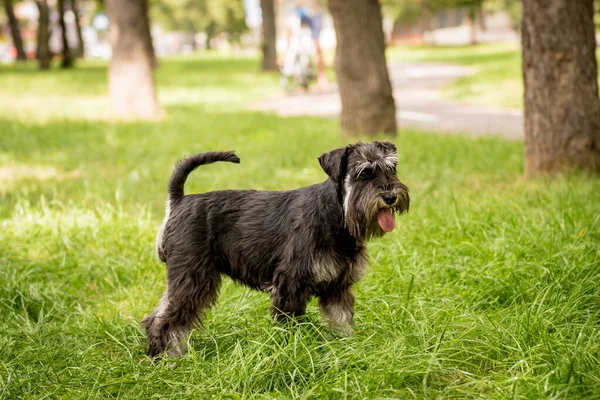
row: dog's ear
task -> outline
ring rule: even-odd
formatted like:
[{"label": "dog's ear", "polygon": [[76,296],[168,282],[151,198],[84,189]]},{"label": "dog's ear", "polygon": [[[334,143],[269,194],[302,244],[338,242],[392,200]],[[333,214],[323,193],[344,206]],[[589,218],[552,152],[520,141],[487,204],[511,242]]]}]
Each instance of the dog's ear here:
[{"label": "dog's ear", "polygon": [[323,154],[318,158],[320,164],[325,173],[334,181],[338,182],[346,174],[348,158],[349,146],[347,147],[339,148]]},{"label": "dog's ear", "polygon": [[393,154],[397,153],[396,145],[390,142],[384,141],[382,142],[377,142],[378,147],[382,149],[386,155],[389,154]]}]

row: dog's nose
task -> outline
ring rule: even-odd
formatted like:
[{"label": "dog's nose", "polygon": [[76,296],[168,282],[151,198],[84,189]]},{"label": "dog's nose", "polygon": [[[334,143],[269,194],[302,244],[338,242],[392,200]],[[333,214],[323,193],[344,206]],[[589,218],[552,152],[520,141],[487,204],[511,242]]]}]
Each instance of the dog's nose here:
[{"label": "dog's nose", "polygon": [[397,198],[396,194],[392,193],[387,193],[382,196],[384,201],[387,205],[391,205],[395,203]]}]

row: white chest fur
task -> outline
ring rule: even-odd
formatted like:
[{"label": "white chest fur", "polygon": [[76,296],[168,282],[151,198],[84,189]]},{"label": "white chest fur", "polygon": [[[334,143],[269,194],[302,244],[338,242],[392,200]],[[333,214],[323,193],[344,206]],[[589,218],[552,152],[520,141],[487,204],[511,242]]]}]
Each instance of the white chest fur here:
[{"label": "white chest fur", "polygon": [[362,251],[354,261],[349,262],[345,260],[342,261],[335,257],[330,255],[323,255],[313,264],[313,271],[315,282],[333,282],[340,278],[342,273],[346,274],[346,280],[350,283],[354,283],[361,279],[367,269],[368,263],[366,252]]},{"label": "white chest fur", "polygon": [[328,255],[324,255],[319,258],[313,265],[313,270],[314,278],[316,282],[330,282],[334,281],[338,278],[344,267],[343,265],[340,265],[339,261],[334,257]]}]

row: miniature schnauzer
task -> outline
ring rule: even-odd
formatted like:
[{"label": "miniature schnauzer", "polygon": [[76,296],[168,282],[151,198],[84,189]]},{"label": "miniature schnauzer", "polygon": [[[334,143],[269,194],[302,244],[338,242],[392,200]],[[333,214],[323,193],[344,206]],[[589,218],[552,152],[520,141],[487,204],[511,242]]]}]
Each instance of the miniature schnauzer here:
[{"label": "miniature schnauzer", "polygon": [[294,190],[284,191],[226,190],[184,196],[184,184],[188,175],[199,166],[220,161],[239,163],[240,159],[232,152],[208,152],[186,158],[177,165],[169,182],[166,215],[156,238],[157,255],[167,266],[167,288],[157,308],[141,322],[147,333],[150,355],[155,356],[165,351],[172,356],[183,354],[186,350],[185,340],[192,328],[199,325],[207,311],[217,301],[222,273],[251,288],[270,293],[274,319],[281,320],[288,316],[302,316],[311,297],[318,296],[321,311],[327,324],[343,333],[352,334],[354,303],[352,287],[363,275],[367,266],[366,240],[392,231],[395,226],[394,214],[409,211],[408,188],[396,178],[397,154],[394,144],[387,142],[371,142],[351,145],[333,150],[320,156],[318,161],[329,178],[324,182]]}]

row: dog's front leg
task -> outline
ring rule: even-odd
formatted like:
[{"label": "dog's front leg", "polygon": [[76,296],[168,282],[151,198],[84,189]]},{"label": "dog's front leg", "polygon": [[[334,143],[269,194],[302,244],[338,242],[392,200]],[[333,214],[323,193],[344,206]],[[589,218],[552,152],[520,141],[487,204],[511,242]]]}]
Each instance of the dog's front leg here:
[{"label": "dog's front leg", "polygon": [[271,290],[272,314],[274,319],[278,321],[284,321],[286,318],[291,317],[297,318],[303,316],[305,313],[309,296],[305,289],[292,280],[281,277],[276,281],[278,281]]},{"label": "dog's front leg", "polygon": [[324,318],[324,323],[329,326],[339,331],[344,334],[349,335],[353,334],[353,327],[354,323],[353,319],[354,313],[354,296],[351,286],[346,286],[346,287],[327,292],[319,296],[319,303],[321,312]]}]

